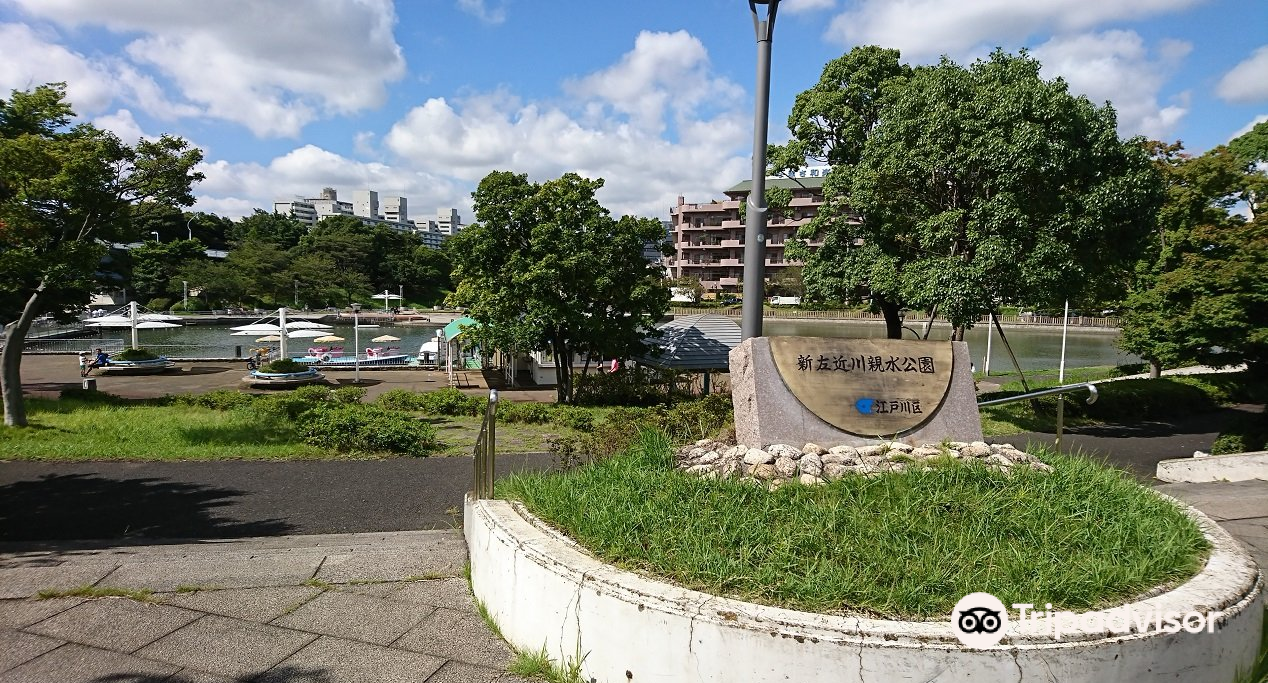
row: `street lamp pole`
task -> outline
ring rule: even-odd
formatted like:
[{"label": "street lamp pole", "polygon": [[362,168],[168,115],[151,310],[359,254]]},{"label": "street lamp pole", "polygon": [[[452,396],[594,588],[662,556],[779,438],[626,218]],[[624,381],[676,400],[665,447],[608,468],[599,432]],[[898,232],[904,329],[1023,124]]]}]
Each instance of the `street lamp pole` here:
[{"label": "street lamp pole", "polygon": [[360,353],[359,340],[359,312],[362,305],[358,303],[352,303],[352,307],[354,315],[354,383],[359,384],[360,380],[359,369],[359,357]]},{"label": "street lamp pole", "polygon": [[192,215],[187,221],[187,227],[188,239],[192,241],[192,228],[191,226],[193,218]]},{"label": "street lamp pole", "polygon": [[150,234],[152,234],[155,238],[156,243],[162,242],[161,241],[159,237],[159,233],[156,231],[151,231]]},{"label": "street lamp pole", "polygon": [[[757,42],[757,67],[751,185],[747,200],[747,214],[743,272],[742,339],[762,336],[762,316],[764,300],[765,256],[767,209],[764,195],[765,189],[767,134],[768,130],[771,47],[774,26],[779,0],[749,0]],[[765,5],[767,10],[765,19],[759,15],[758,5]]]}]

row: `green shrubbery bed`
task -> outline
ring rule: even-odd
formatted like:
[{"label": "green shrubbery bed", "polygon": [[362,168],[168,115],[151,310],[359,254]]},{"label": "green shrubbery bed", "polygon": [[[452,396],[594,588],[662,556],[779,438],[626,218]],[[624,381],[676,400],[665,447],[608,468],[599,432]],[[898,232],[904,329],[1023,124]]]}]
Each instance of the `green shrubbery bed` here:
[{"label": "green shrubbery bed", "polygon": [[958,599],[970,592],[988,591],[1007,603],[1026,602],[1079,610],[1131,599],[1157,586],[1183,581],[1201,568],[1208,545],[1196,525],[1173,505],[1119,472],[1080,458],[1038,453],[1055,470],[1050,474],[1020,467],[1005,475],[973,462],[948,461],[931,469],[871,476],[851,475],[822,486],[785,485],[775,490],[740,480],[705,480],[673,469],[671,439],[659,432],[643,431],[637,443],[620,454],[563,473],[515,475],[497,482],[497,497],[514,499],[609,563],[654,575],[687,587],[750,601],[815,611],[860,613],[907,619],[944,618]]}]

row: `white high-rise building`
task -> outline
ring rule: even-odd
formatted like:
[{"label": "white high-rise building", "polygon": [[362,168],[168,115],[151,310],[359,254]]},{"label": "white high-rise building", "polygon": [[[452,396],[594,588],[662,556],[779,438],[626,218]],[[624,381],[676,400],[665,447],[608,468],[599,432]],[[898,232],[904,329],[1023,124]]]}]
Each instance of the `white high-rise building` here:
[{"label": "white high-rise building", "polygon": [[378,192],[371,190],[356,190],[353,194],[353,215],[366,218],[380,218],[378,199]]},{"label": "white high-rise building", "polygon": [[397,223],[409,223],[407,203],[407,198],[398,196],[385,196],[382,203],[383,217],[386,221]]},{"label": "white high-rise building", "polygon": [[456,209],[445,207],[437,209],[437,229],[442,233],[448,236],[451,236],[460,232],[463,226],[461,218]]}]

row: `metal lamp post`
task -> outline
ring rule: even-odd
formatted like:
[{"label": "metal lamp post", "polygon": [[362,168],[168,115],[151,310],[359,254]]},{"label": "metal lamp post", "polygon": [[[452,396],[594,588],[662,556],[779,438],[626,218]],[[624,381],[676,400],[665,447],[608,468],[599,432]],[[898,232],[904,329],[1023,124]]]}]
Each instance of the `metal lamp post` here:
[{"label": "metal lamp post", "polygon": [[193,216],[187,220],[187,227],[188,239],[192,241],[192,228],[191,223],[192,225]]},{"label": "metal lamp post", "polygon": [[155,238],[156,243],[162,242],[161,241],[159,237],[159,233],[155,231],[151,231],[150,234],[152,234]]},{"label": "metal lamp post", "polygon": [[[765,190],[767,131],[768,126],[771,47],[774,26],[779,0],[749,0],[757,42],[757,81],[755,95],[754,137],[752,161],[752,185],[747,200],[747,214],[743,272],[742,339],[762,336],[762,316],[764,299],[765,257],[767,210],[764,194]],[[765,5],[768,10],[764,19],[760,16],[757,5]]]},{"label": "metal lamp post", "polygon": [[359,357],[360,353],[359,344],[359,312],[362,305],[358,303],[352,303],[352,307],[354,315],[354,383],[359,384],[360,380],[359,371]]}]

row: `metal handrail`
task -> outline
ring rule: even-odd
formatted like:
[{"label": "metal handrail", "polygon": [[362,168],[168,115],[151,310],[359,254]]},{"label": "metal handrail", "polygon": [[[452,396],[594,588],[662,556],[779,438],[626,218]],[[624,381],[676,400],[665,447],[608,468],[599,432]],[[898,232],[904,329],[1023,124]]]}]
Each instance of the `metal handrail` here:
[{"label": "metal handrail", "polygon": [[[1007,404],[1049,395],[1061,394],[1082,389],[1086,389],[1090,392],[1085,404],[1091,405],[1095,403],[1099,397],[1099,393],[1095,385],[1091,383],[1082,383],[1078,384],[1066,385],[1031,392],[1019,395],[981,402],[977,404],[979,408]],[[1064,400],[1060,400],[1057,406],[1057,419],[1054,446],[1059,450],[1063,432],[1064,414]]]},{"label": "metal handrail", "polygon": [[496,416],[498,400],[498,391],[491,388],[484,417],[473,455],[473,496],[476,500],[492,498],[496,455]]},{"label": "metal handrail", "polygon": [[1085,402],[1089,405],[1094,404],[1099,396],[1097,388],[1091,383],[1082,383],[1078,384],[1066,385],[1036,391],[1014,396],[995,399],[977,403],[978,407],[984,407],[1007,404],[1049,395],[1065,393],[1082,389],[1086,389],[1091,393]]}]

